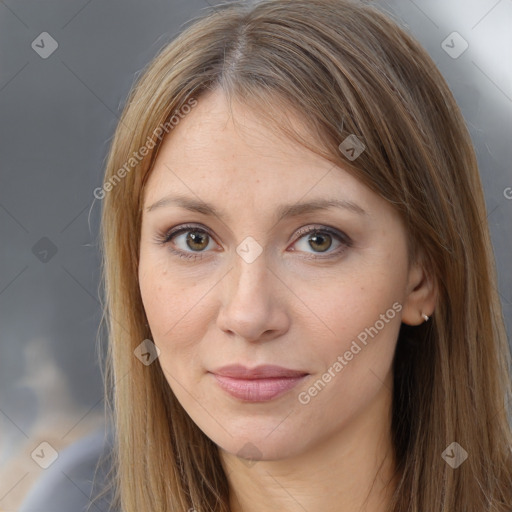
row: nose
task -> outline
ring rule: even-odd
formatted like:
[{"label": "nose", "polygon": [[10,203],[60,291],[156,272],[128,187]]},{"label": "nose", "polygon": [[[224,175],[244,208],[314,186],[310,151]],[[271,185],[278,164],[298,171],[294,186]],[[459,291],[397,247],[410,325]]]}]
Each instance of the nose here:
[{"label": "nose", "polygon": [[274,270],[269,268],[263,253],[255,261],[248,263],[239,257],[235,258],[234,268],[228,273],[222,281],[222,292],[223,300],[217,319],[217,324],[219,328],[234,338],[238,338],[251,342],[269,341],[283,335],[289,328],[289,315],[286,310],[285,303],[287,290],[285,286]]}]

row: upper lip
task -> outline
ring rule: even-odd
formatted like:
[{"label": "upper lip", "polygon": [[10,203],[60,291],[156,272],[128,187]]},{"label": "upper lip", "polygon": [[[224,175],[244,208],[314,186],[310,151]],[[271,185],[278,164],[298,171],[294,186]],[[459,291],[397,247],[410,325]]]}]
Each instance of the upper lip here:
[{"label": "upper lip", "polygon": [[252,368],[248,368],[242,365],[236,364],[231,365],[227,365],[210,372],[220,376],[243,379],[279,378],[277,377],[286,378],[301,377],[308,374],[306,372],[282,367],[275,365],[262,365]]}]

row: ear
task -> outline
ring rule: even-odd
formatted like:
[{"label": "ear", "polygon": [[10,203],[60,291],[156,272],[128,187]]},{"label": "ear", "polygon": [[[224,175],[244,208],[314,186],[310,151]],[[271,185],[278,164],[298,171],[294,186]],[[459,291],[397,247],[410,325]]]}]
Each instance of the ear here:
[{"label": "ear", "polygon": [[402,313],[402,322],[409,325],[420,325],[426,321],[421,314],[425,314],[430,317],[435,309],[438,293],[438,288],[437,283],[430,272],[428,272],[420,258],[417,262],[412,265],[409,270],[407,288]]}]

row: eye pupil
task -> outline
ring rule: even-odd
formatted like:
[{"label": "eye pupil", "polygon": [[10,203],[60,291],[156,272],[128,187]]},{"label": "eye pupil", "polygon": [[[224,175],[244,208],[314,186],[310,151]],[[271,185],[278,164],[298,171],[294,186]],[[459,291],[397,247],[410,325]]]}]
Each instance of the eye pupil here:
[{"label": "eye pupil", "polygon": [[[192,249],[199,250],[204,249],[208,245],[207,240],[207,234],[196,231],[189,231],[187,237],[187,245]],[[204,243],[206,239],[206,245]]]},{"label": "eye pupil", "polygon": [[328,240],[328,242],[327,246],[323,247],[320,248],[320,252],[324,252],[330,248],[332,244],[332,239],[330,235],[316,234],[315,234],[310,237],[309,242],[310,246],[314,249],[317,249],[311,245],[311,242],[315,243],[319,240],[320,241],[320,245],[322,245],[322,241]]}]

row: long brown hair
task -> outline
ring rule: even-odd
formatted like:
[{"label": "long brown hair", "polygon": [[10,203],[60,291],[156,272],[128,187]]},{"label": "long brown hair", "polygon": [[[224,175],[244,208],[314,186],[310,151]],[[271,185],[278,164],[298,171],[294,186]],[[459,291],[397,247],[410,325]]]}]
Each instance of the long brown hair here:
[{"label": "long brown hair", "polygon": [[[94,193],[103,202],[102,219],[103,281],[109,345],[105,384],[115,421],[116,450],[114,482],[122,512],[157,511],[229,512],[228,485],[215,444],[200,431],[175,398],[166,381],[158,360],[146,367],[134,355],[135,348],[151,336],[140,295],[137,278],[143,191],[163,137],[168,136],[206,92],[219,88],[229,97],[254,108],[273,129],[282,131],[315,152],[347,170],[398,209],[406,225],[412,258],[422,256],[425,266],[437,282],[439,294],[432,320],[418,327],[402,325],[395,354],[392,429],[397,465],[397,486],[390,512],[504,512],[512,507],[511,427],[508,418],[510,397],[510,355],[497,288],[493,254],[486,219],[486,209],[474,150],[464,120],[447,84],[426,51],[394,21],[375,8],[342,0],[266,0],[250,5],[240,2],[223,4],[204,14],[159,52],[132,89],[110,148],[103,187]],[[347,159],[338,146],[349,135],[355,135],[367,147],[355,161]],[[453,441],[462,446],[470,457],[455,470],[441,456]],[[304,138],[280,119],[276,122],[275,112],[294,112],[307,128],[308,137]]]}]

